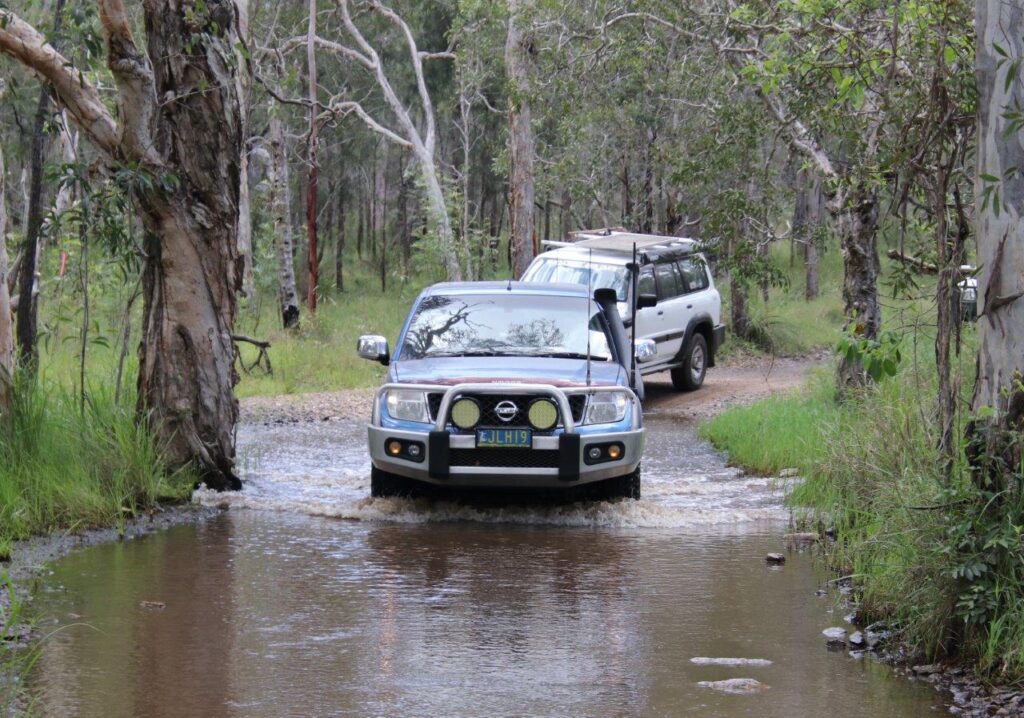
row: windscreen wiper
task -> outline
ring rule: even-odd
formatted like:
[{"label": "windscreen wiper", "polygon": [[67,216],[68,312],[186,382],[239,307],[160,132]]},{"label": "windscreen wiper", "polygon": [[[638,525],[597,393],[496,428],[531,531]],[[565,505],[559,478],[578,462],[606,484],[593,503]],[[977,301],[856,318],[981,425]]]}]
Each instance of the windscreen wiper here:
[{"label": "windscreen wiper", "polygon": [[[585,353],[575,352],[537,352],[526,355],[532,357],[557,358],[586,360],[589,356]],[[608,357],[599,356],[591,354],[589,358],[593,361],[607,361]]]}]

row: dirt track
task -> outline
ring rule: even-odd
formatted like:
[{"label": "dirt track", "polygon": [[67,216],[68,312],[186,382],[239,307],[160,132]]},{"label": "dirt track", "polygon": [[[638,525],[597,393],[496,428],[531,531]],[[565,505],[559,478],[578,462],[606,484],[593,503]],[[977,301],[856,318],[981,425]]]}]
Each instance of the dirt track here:
[{"label": "dirt track", "polygon": [[645,413],[667,414],[683,419],[703,418],[714,415],[731,406],[749,404],[771,394],[797,388],[805,382],[811,370],[824,365],[822,359],[800,357],[752,360],[740,365],[719,366],[708,370],[704,385],[700,390],[693,392],[679,392],[674,389],[668,372],[645,377]]},{"label": "dirt track", "polygon": [[[649,413],[668,414],[685,420],[713,415],[730,406],[750,403],[770,394],[799,387],[806,379],[811,368],[823,365],[819,358],[789,358],[763,359],[759,358],[709,369],[703,388],[695,392],[679,392],[674,390],[668,372],[645,378],[646,393],[645,411]],[[373,388],[287,396],[255,397],[242,400],[242,421],[248,423],[285,423],[305,421],[348,421],[369,419]]]}]

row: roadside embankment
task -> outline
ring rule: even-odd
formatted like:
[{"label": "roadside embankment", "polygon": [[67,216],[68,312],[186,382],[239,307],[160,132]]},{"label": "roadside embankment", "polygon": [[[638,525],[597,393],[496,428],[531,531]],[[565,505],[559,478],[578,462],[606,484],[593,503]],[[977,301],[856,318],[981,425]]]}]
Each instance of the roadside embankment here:
[{"label": "roadside embankment", "polygon": [[[984,684],[1013,685],[1024,679],[1024,564],[1021,560],[1024,519],[1024,484],[1018,472],[1015,486],[1003,491],[975,484],[961,450],[950,465],[945,465],[938,451],[934,371],[916,363],[901,368],[897,376],[837,403],[833,378],[825,373],[802,389],[768,398],[750,406],[731,408],[704,423],[700,433],[729,454],[730,462],[755,472],[777,475],[782,468],[795,467],[806,480],[789,497],[794,505],[808,507],[834,530],[838,539],[829,546],[826,557],[841,575],[853,578],[853,597],[860,622],[884,621],[894,628],[909,661],[939,666],[928,680],[949,686],[963,713],[1005,708],[1005,701],[1017,701],[1013,691],[997,690],[990,693],[1002,702],[985,701]],[[956,432],[962,436],[967,417],[961,417]]]}]

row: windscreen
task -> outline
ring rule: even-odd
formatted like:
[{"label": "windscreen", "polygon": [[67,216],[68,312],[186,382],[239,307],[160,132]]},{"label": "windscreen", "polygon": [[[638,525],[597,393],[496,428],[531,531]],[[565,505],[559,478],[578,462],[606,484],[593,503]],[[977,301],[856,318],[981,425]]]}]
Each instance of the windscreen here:
[{"label": "windscreen", "polygon": [[620,266],[582,261],[568,261],[554,258],[548,259],[540,258],[523,275],[523,281],[566,283],[590,286],[592,290],[600,288],[611,288],[615,290],[618,301],[623,302],[627,300],[629,284],[629,272],[625,267]]},{"label": "windscreen", "polygon": [[589,350],[592,360],[606,361],[612,358],[598,306],[584,297],[510,295],[436,295],[425,298],[418,307],[405,336],[400,356],[402,360],[465,356],[528,356],[585,359]]}]

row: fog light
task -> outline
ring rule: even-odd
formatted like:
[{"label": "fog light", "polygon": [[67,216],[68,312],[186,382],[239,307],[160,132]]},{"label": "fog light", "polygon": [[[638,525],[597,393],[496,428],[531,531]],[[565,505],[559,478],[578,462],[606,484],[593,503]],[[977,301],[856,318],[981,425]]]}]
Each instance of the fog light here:
[{"label": "fog light", "polygon": [[602,456],[602,451],[600,447],[595,446],[588,449],[588,457],[593,461],[599,460]]},{"label": "fog light", "polygon": [[400,455],[402,451],[402,444],[396,440],[392,440],[387,445],[387,449],[388,453],[394,456]]},{"label": "fog light", "polygon": [[474,427],[480,419],[481,412],[478,403],[472,399],[466,398],[462,398],[453,403],[450,413],[452,423],[457,427],[464,430]]},{"label": "fog light", "polygon": [[528,418],[532,427],[541,431],[550,429],[555,426],[558,419],[558,411],[556,405],[551,400],[545,399],[537,399],[530,404],[528,411]]},{"label": "fog light", "polygon": [[609,446],[607,450],[608,457],[613,460],[620,458],[622,454],[622,448],[618,444],[614,444]]},{"label": "fog light", "polygon": [[413,458],[420,458],[422,451],[420,444],[412,443],[408,446],[407,451],[408,455]]}]

